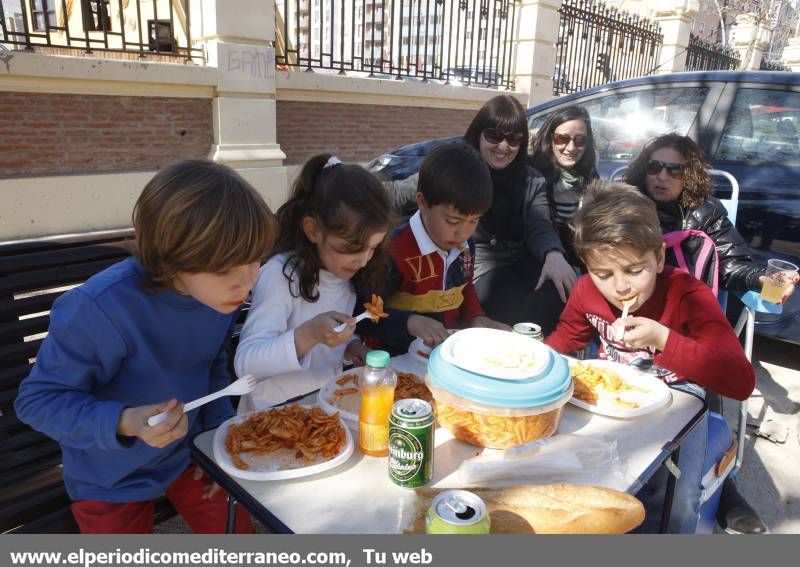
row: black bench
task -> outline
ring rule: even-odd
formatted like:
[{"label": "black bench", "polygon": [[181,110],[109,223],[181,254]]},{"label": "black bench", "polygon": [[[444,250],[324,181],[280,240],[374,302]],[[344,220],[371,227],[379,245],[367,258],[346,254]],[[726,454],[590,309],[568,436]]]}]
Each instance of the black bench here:
[{"label": "black bench", "polygon": [[[130,255],[134,248],[133,231],[127,229],[0,244],[0,487],[0,533],[76,533],[78,529],[69,508],[70,503],[62,479],[61,452],[57,442],[21,423],[16,417],[13,406],[20,382],[27,376],[49,325],[49,309],[56,298],[67,289],[81,283],[96,273]],[[158,503],[156,523],[175,514],[168,502],[164,500]]]}]

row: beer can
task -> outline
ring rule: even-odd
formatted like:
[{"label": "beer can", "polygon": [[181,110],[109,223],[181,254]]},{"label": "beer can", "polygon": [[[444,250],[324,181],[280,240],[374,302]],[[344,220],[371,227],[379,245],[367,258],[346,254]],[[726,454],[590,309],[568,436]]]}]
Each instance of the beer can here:
[{"label": "beer can", "polygon": [[397,485],[409,488],[421,487],[431,482],[433,474],[434,440],[434,430],[435,418],[430,403],[419,399],[405,399],[395,402],[389,420],[389,448],[388,469],[391,480]]},{"label": "beer can", "polygon": [[439,494],[434,498],[425,518],[426,534],[490,534],[490,518],[484,501],[474,493],[463,490],[449,490]]},{"label": "beer can", "polygon": [[513,332],[519,334],[530,337],[537,340],[543,340],[543,333],[540,326],[534,323],[526,322],[516,323],[512,328]]}]

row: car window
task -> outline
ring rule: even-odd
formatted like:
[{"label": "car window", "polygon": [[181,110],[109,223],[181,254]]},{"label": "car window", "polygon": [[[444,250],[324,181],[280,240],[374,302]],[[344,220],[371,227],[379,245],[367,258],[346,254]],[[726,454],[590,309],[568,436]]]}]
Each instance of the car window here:
[{"label": "car window", "polygon": [[797,136],[800,129],[800,93],[762,89],[740,88],[729,113],[723,136],[715,156],[715,161],[738,161],[783,163],[800,161],[800,141]]},{"label": "car window", "polygon": [[[637,154],[645,142],[658,135],[669,132],[687,134],[708,91],[708,87],[688,87],[660,88],[610,94],[584,101],[575,101],[586,109],[590,114],[599,160],[629,160]],[[533,116],[528,120],[532,137],[550,113]]]}]

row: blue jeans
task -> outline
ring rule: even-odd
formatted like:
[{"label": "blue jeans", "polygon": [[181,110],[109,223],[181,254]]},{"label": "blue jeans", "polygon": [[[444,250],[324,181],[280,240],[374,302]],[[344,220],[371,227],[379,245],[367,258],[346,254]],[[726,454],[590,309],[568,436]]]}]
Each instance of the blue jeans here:
[{"label": "blue jeans", "polygon": [[[708,414],[706,414],[693,430],[687,434],[680,446],[679,459],[677,465],[681,472],[680,477],[676,483],[670,519],[667,531],[669,533],[690,534],[695,532],[698,520],[702,490],[703,465],[708,441]],[[668,478],[671,473],[663,465],[636,495],[644,503],[646,514],[645,521],[634,533],[659,533],[661,517]],[[675,388],[705,397],[705,392],[698,386],[689,383],[676,385]]]}]

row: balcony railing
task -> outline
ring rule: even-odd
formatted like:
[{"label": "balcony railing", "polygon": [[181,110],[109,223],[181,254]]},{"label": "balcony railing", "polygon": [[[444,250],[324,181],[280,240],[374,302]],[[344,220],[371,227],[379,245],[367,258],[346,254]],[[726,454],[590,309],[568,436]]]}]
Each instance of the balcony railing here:
[{"label": "balcony railing", "polygon": [[[344,74],[402,79],[412,78],[478,86],[513,88],[512,69],[516,7],[515,0],[322,0],[309,5],[304,0],[266,0],[276,2],[276,63],[282,67],[296,71],[329,70]],[[320,34],[315,38],[309,33],[312,22],[320,24]],[[300,15],[309,12],[310,20],[301,19]]]},{"label": "balcony railing", "polygon": [[199,46],[193,46],[189,0],[0,0],[0,43],[8,49],[55,53],[78,51],[86,53],[100,52],[130,54],[139,58],[177,59],[204,63],[204,50]]}]

